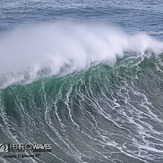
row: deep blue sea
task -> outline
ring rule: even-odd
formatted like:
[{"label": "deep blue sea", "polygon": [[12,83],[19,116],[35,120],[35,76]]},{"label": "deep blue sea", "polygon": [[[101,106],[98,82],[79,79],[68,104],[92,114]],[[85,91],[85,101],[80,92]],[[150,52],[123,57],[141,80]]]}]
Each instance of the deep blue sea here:
[{"label": "deep blue sea", "polygon": [[[1,0],[0,3],[0,163],[163,163],[163,0],[100,0],[61,0]],[[51,151],[44,151],[40,146],[38,151],[33,151],[33,144],[50,147]],[[22,145],[29,145],[26,149]],[[12,148],[14,144],[16,148]]]}]

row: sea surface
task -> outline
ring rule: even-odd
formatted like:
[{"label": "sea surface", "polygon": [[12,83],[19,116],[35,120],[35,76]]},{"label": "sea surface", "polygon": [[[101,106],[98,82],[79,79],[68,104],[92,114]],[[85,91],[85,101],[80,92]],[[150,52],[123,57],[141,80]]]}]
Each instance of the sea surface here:
[{"label": "sea surface", "polygon": [[[88,1],[84,0],[0,0],[0,163],[163,163],[163,0],[92,0]],[[3,152],[3,144],[49,144],[52,148],[52,152],[38,152],[39,158],[34,156],[23,158],[18,156],[36,154],[30,150],[10,152]],[[14,155],[18,157],[8,158]]]}]

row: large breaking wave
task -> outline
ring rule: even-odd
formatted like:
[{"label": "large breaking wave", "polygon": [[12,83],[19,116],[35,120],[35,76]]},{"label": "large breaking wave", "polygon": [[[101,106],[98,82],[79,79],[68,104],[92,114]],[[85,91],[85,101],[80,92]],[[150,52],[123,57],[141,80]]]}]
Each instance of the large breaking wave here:
[{"label": "large breaking wave", "polygon": [[52,144],[52,153],[46,153],[41,158],[17,159],[8,160],[0,156],[0,160],[3,162],[9,161],[14,163],[20,161],[23,163],[33,162],[58,163],[123,163],[129,162],[138,163],[151,163],[155,162],[160,163],[163,161],[163,102],[163,89],[162,85],[163,77],[163,43],[143,33],[135,34],[128,34],[119,29],[107,25],[87,24],[63,23],[28,26],[18,28],[1,36],[0,43],[0,71],[1,75],[0,82],[0,133],[1,141],[5,143],[48,143]]}]

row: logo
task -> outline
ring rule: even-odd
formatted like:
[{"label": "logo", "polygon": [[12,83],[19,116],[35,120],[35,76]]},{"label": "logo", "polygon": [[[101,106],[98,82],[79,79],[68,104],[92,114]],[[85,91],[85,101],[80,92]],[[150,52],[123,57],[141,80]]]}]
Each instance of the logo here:
[{"label": "logo", "polygon": [[51,144],[0,144],[0,152],[24,152],[28,151],[37,152],[51,152],[52,150]]},{"label": "logo", "polygon": [[0,152],[9,152],[8,148],[9,150],[8,145],[9,144],[0,144]]}]

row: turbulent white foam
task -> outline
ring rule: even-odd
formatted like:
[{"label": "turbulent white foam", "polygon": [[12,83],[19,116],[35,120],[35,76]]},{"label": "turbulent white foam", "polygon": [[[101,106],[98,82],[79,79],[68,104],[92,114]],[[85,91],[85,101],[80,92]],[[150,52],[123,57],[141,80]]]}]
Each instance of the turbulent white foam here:
[{"label": "turbulent white foam", "polygon": [[12,73],[18,73],[26,71],[31,78],[35,79],[42,69],[46,69],[49,74],[57,74],[63,72],[69,73],[73,71],[79,71],[85,68],[88,68],[92,62],[104,62],[113,65],[116,61],[116,57],[123,57],[125,51],[132,51],[138,54],[142,54],[148,49],[152,50],[154,53],[158,54],[163,51],[163,44],[159,41],[155,40],[149,36],[143,33],[136,34],[134,35],[130,35],[117,28],[107,25],[85,24],[62,22],[57,23],[46,24],[40,25],[33,25],[21,27],[1,35],[0,40],[0,74]]}]

